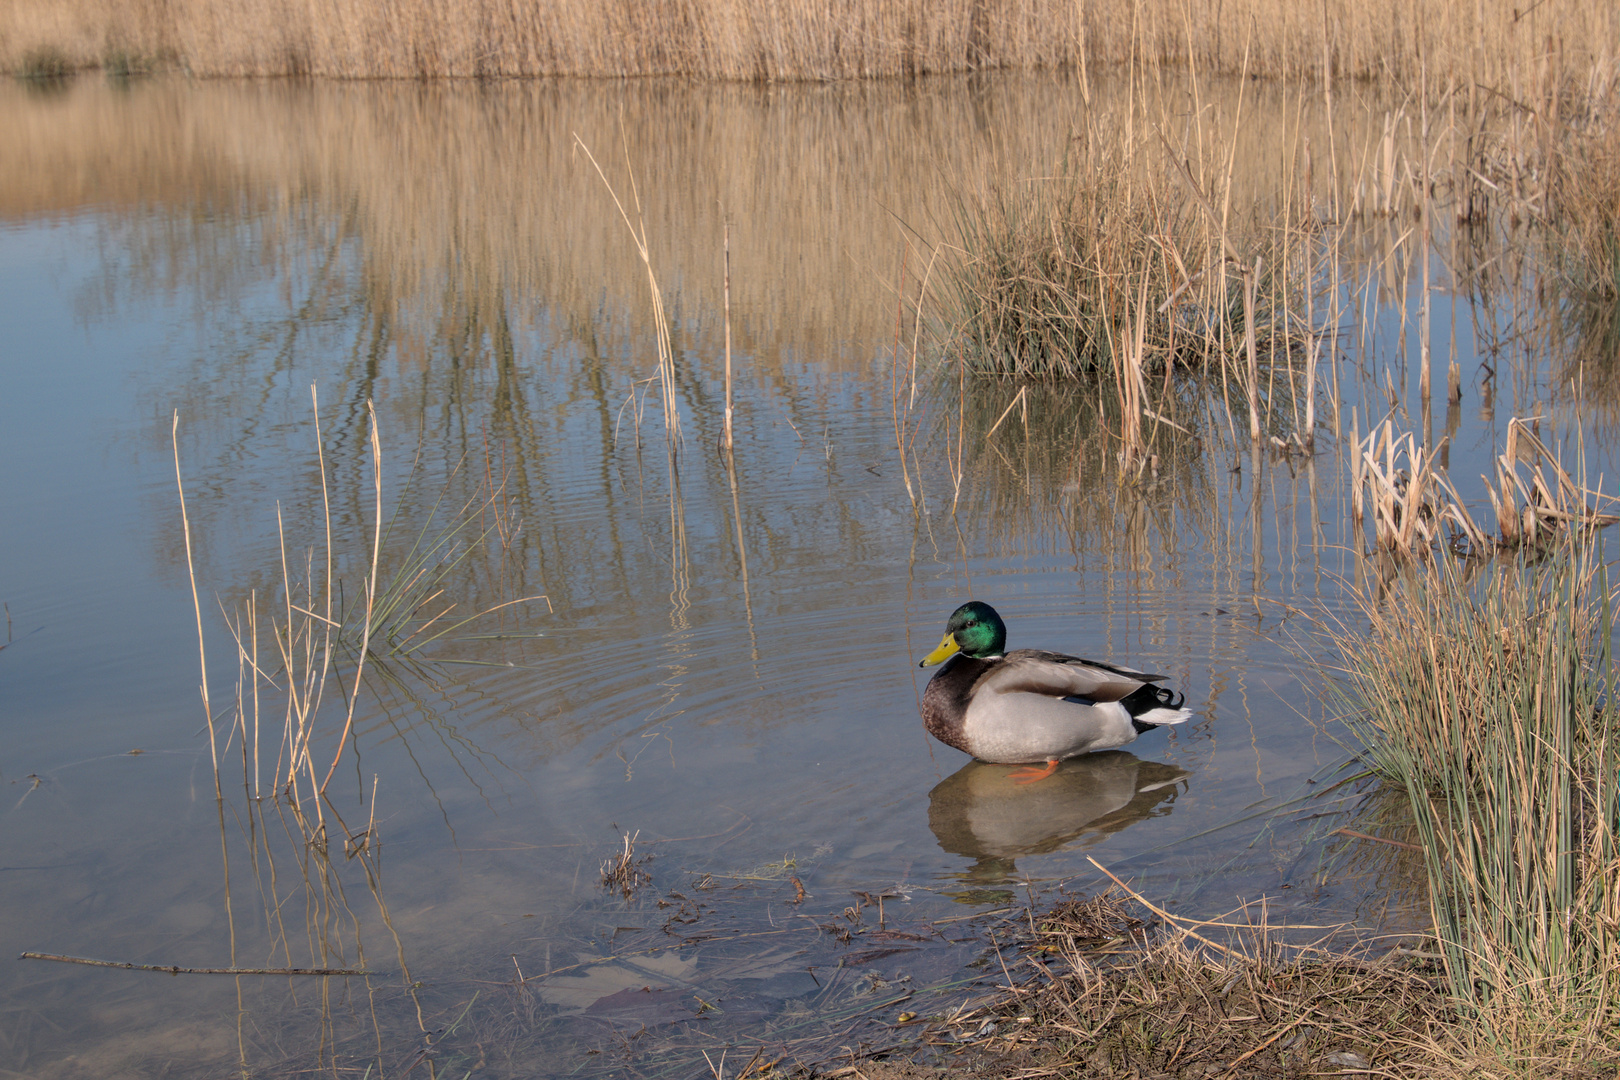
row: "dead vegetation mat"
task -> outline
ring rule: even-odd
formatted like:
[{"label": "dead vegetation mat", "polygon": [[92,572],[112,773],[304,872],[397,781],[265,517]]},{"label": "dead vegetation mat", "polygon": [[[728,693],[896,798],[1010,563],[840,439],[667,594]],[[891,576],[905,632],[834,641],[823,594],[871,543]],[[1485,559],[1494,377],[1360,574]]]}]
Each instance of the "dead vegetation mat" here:
[{"label": "dead vegetation mat", "polygon": [[1042,916],[1032,916],[1021,940],[996,945],[1006,980],[999,995],[927,1022],[927,1031],[903,1053],[825,1068],[817,1076],[855,1080],[913,1080],[944,1075],[1018,1078],[1091,1077],[1130,1080],[1344,1076],[1424,1077],[1615,1076],[1614,1063],[1543,1060],[1493,1050],[1456,1009],[1445,988],[1437,954],[1422,948],[1335,948],[1329,938],[1294,944],[1291,931],[1234,922],[1170,925],[1140,921],[1121,898],[1107,894],[1087,900],[1066,899]]}]

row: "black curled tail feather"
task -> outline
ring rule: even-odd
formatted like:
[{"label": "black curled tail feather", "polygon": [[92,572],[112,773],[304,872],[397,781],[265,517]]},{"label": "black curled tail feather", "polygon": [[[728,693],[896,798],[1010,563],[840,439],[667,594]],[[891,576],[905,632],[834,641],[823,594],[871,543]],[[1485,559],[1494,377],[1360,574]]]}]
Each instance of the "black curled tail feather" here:
[{"label": "black curled tail feather", "polygon": [[1121,700],[1131,717],[1132,724],[1139,735],[1162,725],[1155,724],[1137,719],[1141,715],[1158,708],[1181,709],[1186,697],[1165,687],[1148,684],[1140,688]]},{"label": "black curled tail feather", "polygon": [[1177,693],[1165,687],[1151,686],[1147,688],[1154,692],[1158,707],[1165,707],[1173,709],[1181,709],[1185,701],[1185,695]]},{"label": "black curled tail feather", "polygon": [[1185,701],[1184,695],[1178,694],[1168,688],[1149,684],[1145,684],[1121,700],[1121,703],[1133,717],[1157,708],[1180,709]]}]

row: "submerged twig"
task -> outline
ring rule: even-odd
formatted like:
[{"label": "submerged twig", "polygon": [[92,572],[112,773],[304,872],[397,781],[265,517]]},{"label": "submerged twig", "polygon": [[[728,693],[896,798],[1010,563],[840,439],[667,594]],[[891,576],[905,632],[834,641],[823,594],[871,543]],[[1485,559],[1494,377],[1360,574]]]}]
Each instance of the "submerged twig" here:
[{"label": "submerged twig", "polygon": [[338,968],[199,968],[170,965],[141,964],[36,952],[22,952],[19,959],[34,959],[102,967],[163,972],[173,975],[187,974],[206,975],[273,975],[296,976],[370,976],[384,974],[373,970]]}]

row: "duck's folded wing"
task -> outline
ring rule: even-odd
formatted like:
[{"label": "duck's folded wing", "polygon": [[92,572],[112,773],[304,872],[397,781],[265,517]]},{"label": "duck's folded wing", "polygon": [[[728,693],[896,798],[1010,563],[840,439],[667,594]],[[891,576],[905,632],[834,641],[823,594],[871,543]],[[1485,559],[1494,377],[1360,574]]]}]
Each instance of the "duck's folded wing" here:
[{"label": "duck's folded wing", "polygon": [[1018,650],[1008,654],[979,684],[985,690],[998,693],[1031,693],[1057,697],[1079,696],[1097,702],[1119,701],[1145,685],[1162,677],[1039,650]]}]

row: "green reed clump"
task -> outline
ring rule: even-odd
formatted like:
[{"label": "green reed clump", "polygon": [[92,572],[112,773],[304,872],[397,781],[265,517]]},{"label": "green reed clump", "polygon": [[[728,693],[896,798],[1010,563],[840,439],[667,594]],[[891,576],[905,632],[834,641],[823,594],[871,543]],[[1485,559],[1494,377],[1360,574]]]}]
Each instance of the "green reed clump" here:
[{"label": "green reed clump", "polygon": [[1620,970],[1620,711],[1611,700],[1613,597],[1597,545],[1571,534],[1550,557],[1480,564],[1446,560],[1410,572],[1394,591],[1361,602],[1370,626],[1364,635],[1341,630],[1330,635],[1338,676],[1331,682],[1373,768],[1390,783],[1404,787],[1425,856],[1433,920],[1452,992],[1496,1047],[1577,1059],[1620,1052],[1615,1026]]},{"label": "green reed clump", "polygon": [[55,45],[43,45],[31,50],[24,55],[18,69],[19,77],[33,79],[59,79],[73,73],[74,65],[65,51]]},{"label": "green reed clump", "polygon": [[[1132,361],[1135,312],[1162,306],[1176,287],[1154,248],[1160,211],[1168,214],[1164,232],[1174,235],[1185,216],[1183,209],[1161,206],[1153,192],[1132,188],[1123,173],[1066,164],[1059,176],[1033,179],[993,188],[977,197],[964,195],[955,205],[957,258],[946,268],[941,294],[953,341],[972,370],[1013,376],[1075,378],[1125,369]],[[1142,370],[1162,370],[1171,325],[1167,320],[1150,318]]]},{"label": "green reed clump", "polygon": [[1183,389],[1177,376],[1196,374],[1204,388],[1219,387],[1224,408],[1234,415],[1253,411],[1252,434],[1293,430],[1307,351],[1306,320],[1289,312],[1290,296],[1303,296],[1279,272],[1286,246],[1298,238],[1283,230],[1248,230],[1255,235],[1235,239],[1189,174],[1175,175],[1163,160],[1122,150],[1095,150],[1087,163],[1068,163],[1057,176],[1032,179],[957,198],[955,231],[934,297],[945,348],[972,372],[1023,379],[1056,379],[1098,384],[1127,420],[1123,435],[1127,446],[1137,446],[1137,425],[1173,409],[1171,402]]}]

